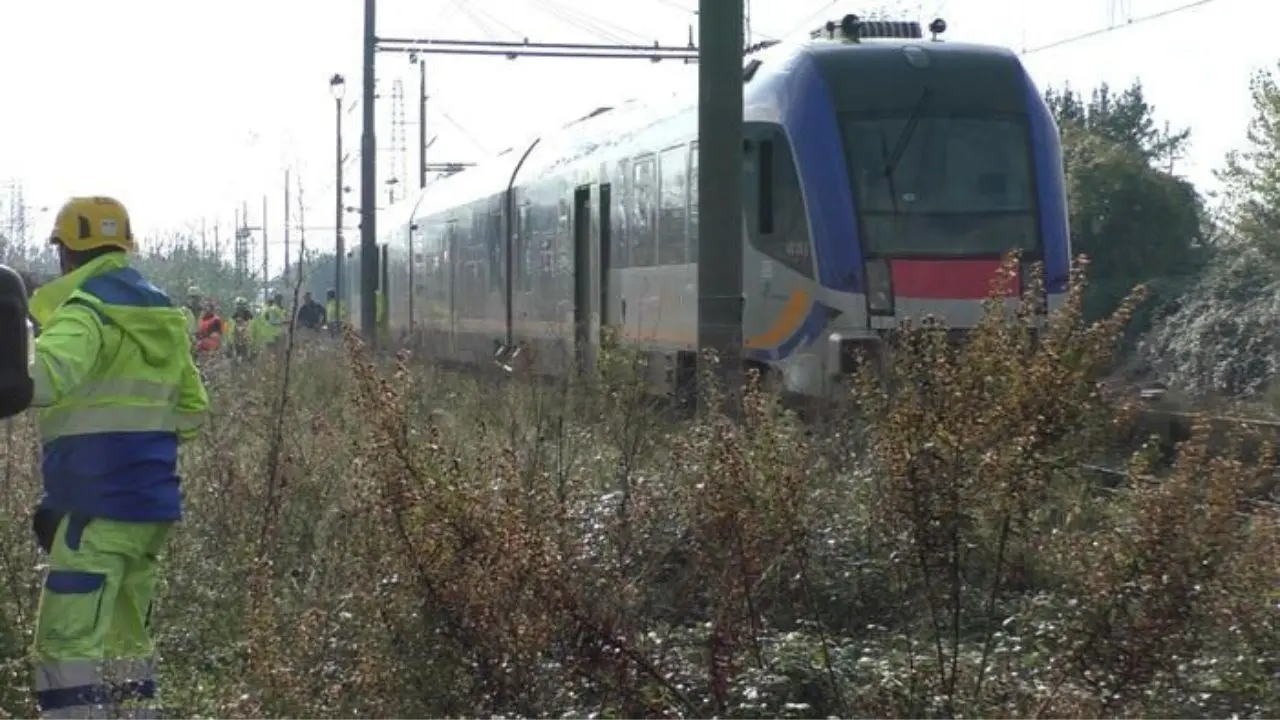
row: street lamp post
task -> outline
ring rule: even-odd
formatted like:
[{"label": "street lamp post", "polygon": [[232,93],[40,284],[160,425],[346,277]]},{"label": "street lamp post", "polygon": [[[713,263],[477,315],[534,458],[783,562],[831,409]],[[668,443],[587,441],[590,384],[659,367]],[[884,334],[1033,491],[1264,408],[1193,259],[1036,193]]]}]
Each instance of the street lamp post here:
[{"label": "street lamp post", "polygon": [[410,63],[418,65],[419,72],[419,85],[418,160],[418,174],[420,190],[425,189],[427,173],[427,162],[426,158],[427,150],[427,105],[426,72],[425,57],[413,52],[410,56]]},{"label": "street lamp post", "polygon": [[335,231],[336,235],[335,270],[335,280],[334,284],[336,305],[339,317],[330,319],[330,322],[338,322],[341,317],[341,309],[345,305],[342,286],[345,245],[343,233],[344,207],[343,198],[343,168],[342,103],[345,92],[345,78],[340,74],[335,74],[329,80],[330,92],[335,102],[336,155],[335,160]]}]

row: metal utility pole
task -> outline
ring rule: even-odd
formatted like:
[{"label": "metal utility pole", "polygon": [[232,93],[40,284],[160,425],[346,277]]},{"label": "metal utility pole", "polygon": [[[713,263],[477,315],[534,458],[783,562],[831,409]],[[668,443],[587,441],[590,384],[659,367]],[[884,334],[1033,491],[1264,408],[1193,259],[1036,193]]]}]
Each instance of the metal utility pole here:
[{"label": "metal utility pole", "polygon": [[344,215],[343,195],[344,191],[343,164],[344,160],[342,130],[342,102],[345,91],[345,80],[341,74],[334,74],[330,80],[330,90],[335,102],[335,124],[336,143],[335,166],[335,270],[334,287],[339,317],[332,320],[337,323],[341,318],[341,309],[345,308],[349,311],[343,295],[343,268],[345,252],[345,242],[342,228]]},{"label": "metal utility pole", "polygon": [[[368,342],[375,342],[376,303],[375,296],[379,271],[376,225],[377,148],[375,130],[375,60],[378,43],[376,32],[376,0],[364,0],[364,26],[362,95],[361,184],[360,219],[361,247],[360,265],[361,273],[361,328]],[[342,225],[340,216],[336,225]]]},{"label": "metal utility pole", "polygon": [[407,121],[405,111],[405,95],[403,82],[397,77],[393,83],[391,100],[392,110],[390,147],[391,156],[386,183],[390,189],[389,204],[396,203],[396,192],[402,190],[400,180],[408,178],[407,165],[407,136],[406,131]]},{"label": "metal utility pole", "polygon": [[283,278],[285,285],[289,287],[290,258],[290,170],[286,169],[284,173],[284,188],[283,231],[284,257]]},{"label": "metal utility pole", "polygon": [[299,253],[299,262],[296,269],[300,276],[300,282],[307,271],[308,263],[308,255],[306,243],[305,204],[304,187],[300,176],[298,182],[299,186],[298,191],[297,203],[298,219],[298,233],[300,246]]},{"label": "metal utility pole", "polygon": [[249,241],[253,231],[261,231],[265,233],[265,228],[261,226],[249,226],[247,200],[237,212],[237,218],[235,232],[235,265],[237,276],[237,289],[242,287],[246,276],[250,275],[249,265],[250,249]]},{"label": "metal utility pole", "polygon": [[[741,382],[742,320],[743,307],[742,274],[743,213],[742,204],[743,90],[744,0],[699,0],[699,46],[698,165],[699,233],[697,253],[698,329],[699,366],[703,365],[705,352],[712,349],[718,354],[718,370],[731,408],[736,405]],[[704,376],[705,367],[699,367],[699,378]]]},{"label": "metal utility pole", "polygon": [[427,177],[427,106],[428,98],[427,94],[425,57],[413,52],[410,56],[410,63],[418,65],[419,70],[418,145],[418,174],[420,190],[425,189]]},{"label": "metal utility pole", "polygon": [[263,302],[265,303],[269,298],[269,287],[270,283],[269,270],[269,255],[268,232],[268,208],[269,200],[268,195],[264,194],[262,201],[262,214],[261,223],[262,245],[263,255],[262,259],[263,283]]},{"label": "metal utility pole", "polygon": [[233,230],[233,255],[236,278],[236,285],[238,290],[242,282],[241,254],[240,249],[241,244],[240,233],[241,222],[239,209],[237,208],[234,213]]}]

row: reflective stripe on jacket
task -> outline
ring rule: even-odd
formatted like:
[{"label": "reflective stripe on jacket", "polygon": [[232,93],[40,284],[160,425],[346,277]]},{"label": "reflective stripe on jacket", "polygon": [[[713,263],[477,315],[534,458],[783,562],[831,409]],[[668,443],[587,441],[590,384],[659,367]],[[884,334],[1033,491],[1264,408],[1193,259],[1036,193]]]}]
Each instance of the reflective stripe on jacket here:
[{"label": "reflective stripe on jacket", "polygon": [[194,437],[208,407],[208,396],[192,359],[185,315],[162,292],[130,267],[123,252],[103,256],[43,287],[32,300],[32,313],[45,327],[37,343],[33,375],[44,454],[43,469],[45,494],[40,506],[54,510],[123,521],[144,522],[172,521],[181,518],[181,499],[177,469],[178,442]]}]

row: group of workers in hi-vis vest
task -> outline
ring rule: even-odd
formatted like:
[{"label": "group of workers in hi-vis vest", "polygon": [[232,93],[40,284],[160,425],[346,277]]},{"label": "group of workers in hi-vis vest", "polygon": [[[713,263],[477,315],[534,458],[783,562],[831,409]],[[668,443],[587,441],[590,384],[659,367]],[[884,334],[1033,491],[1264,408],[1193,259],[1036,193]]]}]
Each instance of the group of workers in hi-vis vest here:
[{"label": "group of workers in hi-vis vest", "polygon": [[[255,312],[245,298],[237,297],[230,318],[219,314],[217,301],[203,295],[198,287],[192,285],[187,292],[187,301],[183,309],[193,341],[193,350],[198,357],[214,357],[225,354],[236,360],[246,360],[256,356],[259,351],[275,347],[288,329],[290,316],[284,305],[283,295],[279,293],[273,295],[261,312]],[[298,309],[296,327],[304,331],[327,331],[334,335],[339,335],[348,320],[345,304],[337,300],[335,290],[329,289],[324,305],[315,301],[310,292],[306,292]],[[383,293],[376,292],[376,321],[382,335],[386,335],[387,308]]]},{"label": "group of workers in hi-vis vest", "polygon": [[213,357],[225,355],[237,360],[246,360],[256,356],[260,350],[273,348],[288,328],[288,314],[284,307],[282,293],[273,295],[261,312],[255,312],[246,298],[236,297],[232,314],[228,318],[220,315],[216,300],[204,297],[199,288],[192,285],[187,292],[187,301],[183,308],[192,342],[193,351],[197,357]]}]

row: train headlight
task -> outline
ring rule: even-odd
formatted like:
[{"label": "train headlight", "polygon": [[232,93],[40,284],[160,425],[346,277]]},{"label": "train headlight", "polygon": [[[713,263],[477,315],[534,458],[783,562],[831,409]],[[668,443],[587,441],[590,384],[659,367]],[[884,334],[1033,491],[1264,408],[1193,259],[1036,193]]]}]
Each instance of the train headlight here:
[{"label": "train headlight", "polygon": [[894,315],[894,302],[890,267],[887,260],[879,259],[867,260],[865,270],[867,285],[866,289],[868,308],[869,313],[875,315]]}]

